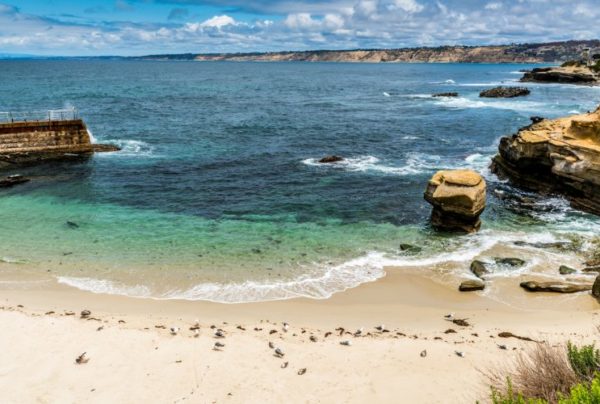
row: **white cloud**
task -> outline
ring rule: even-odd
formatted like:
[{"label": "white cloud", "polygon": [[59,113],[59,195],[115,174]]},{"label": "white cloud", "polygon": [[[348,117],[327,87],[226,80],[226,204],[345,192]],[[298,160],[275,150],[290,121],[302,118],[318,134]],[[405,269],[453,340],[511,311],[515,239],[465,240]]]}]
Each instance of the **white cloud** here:
[{"label": "white cloud", "polygon": [[228,25],[236,25],[236,21],[231,17],[226,15],[221,15],[219,16],[215,16],[205,21],[200,24],[200,27],[221,28]]},{"label": "white cloud", "polygon": [[498,10],[502,8],[502,3],[496,2],[493,2],[486,4],[485,9],[490,10]]}]

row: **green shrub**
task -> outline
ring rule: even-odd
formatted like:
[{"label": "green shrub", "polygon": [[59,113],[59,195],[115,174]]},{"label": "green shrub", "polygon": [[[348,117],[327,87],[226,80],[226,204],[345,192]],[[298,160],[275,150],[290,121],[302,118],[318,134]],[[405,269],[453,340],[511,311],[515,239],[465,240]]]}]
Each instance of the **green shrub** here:
[{"label": "green shrub", "polygon": [[561,404],[600,404],[600,379],[597,374],[591,383],[580,383],[576,385],[572,388],[568,397],[560,397],[558,403]]},{"label": "green shrub", "polygon": [[594,72],[599,73],[600,73],[600,60],[597,60],[595,64],[590,67]]},{"label": "green shrub", "polygon": [[513,391],[513,387],[510,378],[507,377],[506,390],[505,394],[496,389],[492,387],[492,393],[491,398],[493,404],[547,404],[547,401],[540,399],[524,398],[519,392],[518,394]]},{"label": "green shrub", "polygon": [[580,348],[574,345],[570,342],[567,343],[567,353],[569,362],[571,367],[578,377],[584,380],[592,380],[595,374],[600,368],[600,351],[593,345],[586,345]]}]

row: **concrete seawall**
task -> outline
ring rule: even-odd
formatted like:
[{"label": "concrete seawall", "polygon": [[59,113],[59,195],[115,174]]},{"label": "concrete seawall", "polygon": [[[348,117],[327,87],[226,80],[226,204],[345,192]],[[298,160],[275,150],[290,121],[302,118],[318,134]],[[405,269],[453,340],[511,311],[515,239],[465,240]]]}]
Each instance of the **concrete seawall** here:
[{"label": "concrete seawall", "polygon": [[15,165],[33,164],[48,160],[60,160],[88,156],[95,152],[106,151],[118,151],[117,147],[109,145],[102,145],[92,144],[90,136],[85,124],[80,118],[71,120],[53,120],[29,122],[18,122],[0,123],[0,167]]}]

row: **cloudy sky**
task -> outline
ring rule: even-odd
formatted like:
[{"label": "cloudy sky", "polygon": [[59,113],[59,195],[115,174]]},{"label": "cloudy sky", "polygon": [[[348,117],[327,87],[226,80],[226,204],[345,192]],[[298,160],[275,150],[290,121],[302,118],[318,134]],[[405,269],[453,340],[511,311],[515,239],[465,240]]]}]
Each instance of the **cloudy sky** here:
[{"label": "cloudy sky", "polygon": [[600,38],[600,0],[259,0],[0,0],[0,53],[12,53],[50,55],[137,55],[154,53],[275,51],[281,50],[371,48],[385,48],[463,44],[490,44]]}]

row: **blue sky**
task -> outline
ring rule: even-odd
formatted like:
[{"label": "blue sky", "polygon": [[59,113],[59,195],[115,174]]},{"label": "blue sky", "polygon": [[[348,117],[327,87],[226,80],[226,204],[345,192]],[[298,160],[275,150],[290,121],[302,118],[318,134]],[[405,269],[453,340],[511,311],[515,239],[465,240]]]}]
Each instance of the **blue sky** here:
[{"label": "blue sky", "polygon": [[470,45],[600,38],[600,0],[294,0],[0,0],[0,53],[16,53],[50,55],[137,55],[153,53],[274,51],[283,50],[368,48],[386,48],[464,44]]}]

